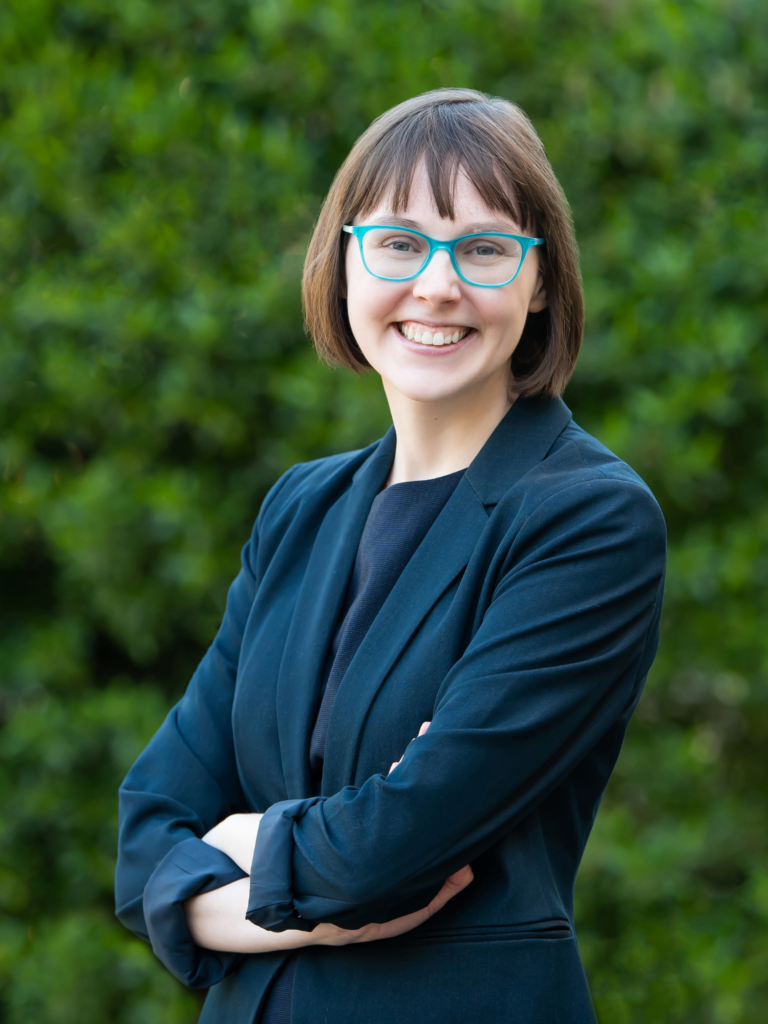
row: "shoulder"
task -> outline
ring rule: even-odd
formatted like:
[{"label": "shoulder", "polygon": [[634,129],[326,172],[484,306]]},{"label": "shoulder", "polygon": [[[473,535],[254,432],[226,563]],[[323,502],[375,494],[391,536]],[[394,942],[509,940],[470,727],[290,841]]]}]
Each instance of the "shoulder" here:
[{"label": "shoulder", "polygon": [[565,537],[573,530],[587,530],[595,534],[619,531],[631,536],[638,545],[646,543],[659,553],[666,550],[666,528],[660,507],[649,487],[633,469],[591,435],[571,421],[559,435],[544,459],[527,474],[505,497],[503,504],[508,501],[519,530],[525,522],[530,530],[547,524]]},{"label": "shoulder", "polygon": [[308,504],[326,504],[348,488],[358,470],[376,450],[381,442],[377,441],[368,447],[293,465],[277,480],[265,497],[256,520],[255,529],[263,536],[276,529],[280,531],[294,518],[300,508]]},{"label": "shoulder", "polygon": [[595,474],[609,480],[613,480],[641,488],[655,503],[652,493],[641,477],[622,460],[594,437],[575,423],[571,421],[558,437],[544,461],[548,470],[556,470],[573,461],[575,471],[582,476]]},{"label": "shoulder", "polygon": [[326,511],[350,486],[358,469],[374,453],[380,441],[367,448],[296,464],[283,473],[270,489],[262,502],[250,536],[241,553],[242,564],[258,581],[277,552],[287,541],[295,551],[309,544]]}]

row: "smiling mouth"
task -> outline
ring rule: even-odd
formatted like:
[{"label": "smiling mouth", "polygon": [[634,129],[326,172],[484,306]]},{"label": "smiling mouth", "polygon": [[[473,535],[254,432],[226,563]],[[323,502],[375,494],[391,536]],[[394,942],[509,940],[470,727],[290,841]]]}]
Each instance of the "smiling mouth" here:
[{"label": "smiling mouth", "polygon": [[404,321],[397,324],[399,333],[408,340],[427,346],[441,346],[455,344],[464,339],[474,328],[468,327],[458,327],[454,325],[449,325],[434,327],[411,321]]}]

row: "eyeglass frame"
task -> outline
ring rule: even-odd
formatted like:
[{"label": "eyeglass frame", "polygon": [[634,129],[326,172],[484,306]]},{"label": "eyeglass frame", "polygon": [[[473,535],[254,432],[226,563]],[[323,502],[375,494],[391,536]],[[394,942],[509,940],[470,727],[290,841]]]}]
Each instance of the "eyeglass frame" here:
[{"label": "eyeglass frame", "polygon": [[[545,244],[545,239],[498,232],[474,232],[449,240],[436,240],[416,230],[396,225],[343,225],[341,230],[357,238],[362,261],[366,271],[377,279],[400,283],[414,279],[426,269],[434,253],[440,249],[448,252],[454,269],[461,280],[473,287],[490,288],[503,287],[513,282],[522,268],[527,253],[532,247]],[[455,248],[458,243],[473,237],[498,237],[515,239],[521,246],[522,250],[520,261],[514,275],[506,281],[498,284],[486,284],[470,281],[460,270],[455,254]],[[424,262],[416,273],[404,278],[385,277],[371,271],[367,264],[363,249],[363,238],[367,232],[376,229],[388,229],[401,231],[418,236],[429,242],[429,251]]]}]

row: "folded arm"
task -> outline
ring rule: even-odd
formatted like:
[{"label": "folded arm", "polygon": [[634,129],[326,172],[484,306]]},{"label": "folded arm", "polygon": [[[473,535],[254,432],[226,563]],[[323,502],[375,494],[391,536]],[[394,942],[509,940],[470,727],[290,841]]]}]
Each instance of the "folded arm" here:
[{"label": "folded arm", "polygon": [[665,533],[660,513],[651,496],[639,485],[592,479],[550,499],[531,514],[514,539],[484,620],[463,656],[443,682],[429,731],[407,750],[398,768],[386,778],[379,775],[324,800],[286,801],[269,809],[262,822],[251,871],[249,919],[270,930],[310,927],[319,919],[354,928],[385,915],[396,916],[438,890],[441,880],[488,849],[557,786],[636,699],[655,649],[665,560]]},{"label": "folded arm", "polygon": [[[447,901],[467,886],[473,879],[471,868],[466,866],[445,881],[437,895],[420,910],[390,921],[369,924],[357,929],[344,929],[329,923],[319,923],[310,931],[298,930],[268,931],[246,920],[249,892],[249,879],[245,878],[186,900],[184,907],[190,933],[197,946],[216,951],[243,953],[259,953],[300,948],[309,945],[342,945],[375,941],[400,935],[422,924],[441,909]],[[241,866],[250,864],[262,814],[240,814],[230,816],[204,836],[203,840],[228,856]]]}]

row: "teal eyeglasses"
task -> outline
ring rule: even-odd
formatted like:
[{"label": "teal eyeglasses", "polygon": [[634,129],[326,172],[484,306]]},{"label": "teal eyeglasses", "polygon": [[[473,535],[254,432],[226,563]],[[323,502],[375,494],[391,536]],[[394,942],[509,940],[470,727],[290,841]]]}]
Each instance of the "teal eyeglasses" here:
[{"label": "teal eyeglasses", "polygon": [[357,238],[363,263],[367,271],[376,278],[391,281],[404,281],[413,279],[421,273],[429,263],[435,251],[443,249],[449,253],[455,271],[463,281],[474,286],[490,288],[501,287],[511,283],[519,273],[528,250],[532,247],[545,244],[545,239],[495,232],[472,233],[450,240],[437,240],[416,231],[395,226],[377,225],[354,226],[345,224],[342,230]]}]

